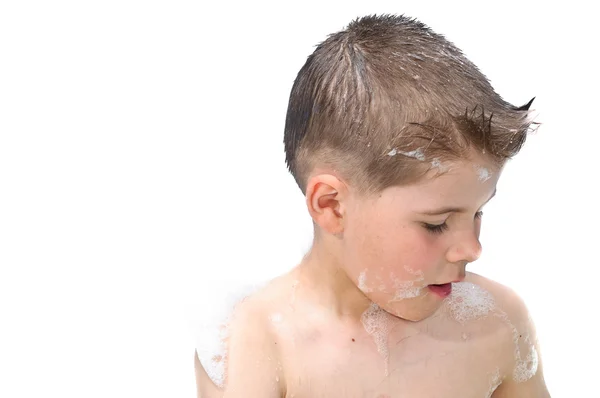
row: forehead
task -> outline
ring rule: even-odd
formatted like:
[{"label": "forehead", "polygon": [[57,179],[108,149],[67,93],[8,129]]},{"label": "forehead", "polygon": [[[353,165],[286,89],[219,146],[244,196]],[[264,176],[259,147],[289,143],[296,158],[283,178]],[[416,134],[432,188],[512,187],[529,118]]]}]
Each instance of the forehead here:
[{"label": "forehead", "polygon": [[494,191],[501,172],[501,169],[482,159],[477,160],[454,162],[445,164],[445,171],[441,174],[432,172],[413,184],[388,189],[381,198],[384,201],[397,202],[400,198],[403,203],[423,208],[442,205],[462,207],[467,207],[480,205],[488,199]]}]

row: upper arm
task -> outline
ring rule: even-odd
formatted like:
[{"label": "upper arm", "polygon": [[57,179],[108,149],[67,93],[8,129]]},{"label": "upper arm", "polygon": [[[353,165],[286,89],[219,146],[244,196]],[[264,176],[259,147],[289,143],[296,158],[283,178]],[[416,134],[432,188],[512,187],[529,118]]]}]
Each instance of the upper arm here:
[{"label": "upper arm", "polygon": [[511,331],[511,350],[507,350],[509,354],[504,379],[502,383],[496,390],[492,396],[494,398],[550,398],[544,379],[541,354],[534,323],[522,299],[512,291],[506,305],[506,315]]},{"label": "upper arm", "polygon": [[226,377],[224,398],[245,398],[250,397],[273,398],[280,398],[283,394],[283,378],[276,342],[273,334],[266,319],[252,302],[243,302],[236,312],[230,325],[228,344],[228,352],[226,366]]}]

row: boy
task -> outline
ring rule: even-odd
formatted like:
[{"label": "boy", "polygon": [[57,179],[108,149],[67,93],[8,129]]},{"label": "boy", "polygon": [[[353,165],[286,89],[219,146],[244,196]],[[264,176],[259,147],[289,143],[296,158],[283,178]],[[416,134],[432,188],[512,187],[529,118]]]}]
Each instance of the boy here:
[{"label": "boy", "polygon": [[510,289],[464,269],[481,255],[479,233],[483,206],[494,196],[503,165],[521,149],[532,123],[528,105],[514,107],[497,95],[485,77],[454,45],[419,22],[403,16],[382,15],[359,18],[320,44],[300,71],[291,90],[284,136],[287,165],[302,191],[314,225],[315,238],[311,249],[298,266],[238,303],[228,325],[227,356],[213,358],[225,368],[223,386],[215,386],[196,356],[195,361],[199,396],[232,398],[403,397],[417,398],[550,397],[543,378],[541,358],[533,324],[522,301]]}]

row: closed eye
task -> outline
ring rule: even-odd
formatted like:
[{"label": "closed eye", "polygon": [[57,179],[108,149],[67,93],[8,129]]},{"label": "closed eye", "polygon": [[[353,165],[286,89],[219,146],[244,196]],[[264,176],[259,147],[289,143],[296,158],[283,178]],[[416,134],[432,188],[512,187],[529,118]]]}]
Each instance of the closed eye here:
[{"label": "closed eye", "polygon": [[446,222],[442,224],[436,225],[425,223],[423,225],[427,231],[428,230],[431,233],[436,234],[440,234],[442,233],[449,228]]},{"label": "closed eye", "polygon": [[[447,230],[449,227],[446,221],[445,223],[434,225],[436,224],[433,224],[423,223],[424,228],[428,231],[433,234],[440,234]],[[475,219],[481,219],[483,215],[483,211],[478,211],[475,215]]]}]

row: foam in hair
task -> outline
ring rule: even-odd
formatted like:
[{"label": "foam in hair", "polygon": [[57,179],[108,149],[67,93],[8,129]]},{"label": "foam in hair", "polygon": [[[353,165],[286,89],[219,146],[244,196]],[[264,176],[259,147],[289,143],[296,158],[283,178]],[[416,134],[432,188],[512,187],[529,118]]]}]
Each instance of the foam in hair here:
[{"label": "foam in hair", "polygon": [[396,148],[393,148],[389,153],[388,151],[388,156],[394,156],[397,154],[401,154],[408,157],[414,158],[418,160],[423,161],[425,160],[425,156],[422,151],[420,147],[415,150],[411,151],[400,151]]},{"label": "foam in hair", "polygon": [[442,164],[442,163],[439,158],[435,157],[431,162],[432,169],[433,168],[435,168],[442,172],[444,172],[448,170],[448,168]]},{"label": "foam in hair", "polygon": [[484,182],[491,178],[491,174],[492,174],[490,170],[484,167],[480,166],[476,166],[476,168],[478,175],[478,179],[480,182]]}]

